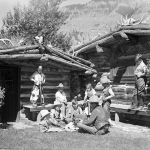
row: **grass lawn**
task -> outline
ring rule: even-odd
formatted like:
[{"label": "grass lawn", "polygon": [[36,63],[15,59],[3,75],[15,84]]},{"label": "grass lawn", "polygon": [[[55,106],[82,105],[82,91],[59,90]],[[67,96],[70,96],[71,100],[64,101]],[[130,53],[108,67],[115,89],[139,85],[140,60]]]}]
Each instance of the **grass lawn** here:
[{"label": "grass lawn", "polygon": [[29,128],[18,130],[11,127],[9,129],[3,130],[5,129],[0,129],[0,148],[7,149],[33,149],[60,150],[149,150],[150,148],[150,132],[138,133],[124,131],[120,129],[115,128],[111,128],[109,133],[105,135],[101,136],[97,136],[86,134],[74,132],[44,133],[40,133],[39,130],[38,126],[34,126],[33,128]]}]

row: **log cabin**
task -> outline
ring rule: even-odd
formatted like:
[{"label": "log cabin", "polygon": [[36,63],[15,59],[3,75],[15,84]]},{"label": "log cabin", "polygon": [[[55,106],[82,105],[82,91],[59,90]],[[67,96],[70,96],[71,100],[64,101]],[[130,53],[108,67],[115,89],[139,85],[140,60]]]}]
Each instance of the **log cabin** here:
[{"label": "log cabin", "polygon": [[20,107],[27,104],[31,104],[30,100],[30,96],[33,84],[30,80],[30,76],[37,70],[38,65],[43,65],[43,72],[46,77],[46,81],[44,85],[43,90],[45,104],[52,103],[55,99],[55,94],[57,90],[56,86],[60,83],[63,83],[65,92],[67,97],[67,100],[70,101],[72,97],[78,93],[78,89],[76,85],[78,79],[75,77],[82,71],[89,71],[96,74],[96,70],[91,67],[93,65],[91,62],[75,56],[73,56],[56,48],[52,47],[45,46],[45,45],[38,44],[34,45],[15,47],[8,49],[0,49],[0,85],[6,89],[4,101],[4,105],[0,109],[2,110],[0,116],[4,115],[5,121],[9,122],[11,121],[15,121],[17,114],[20,109]]},{"label": "log cabin", "polygon": [[[134,59],[136,54],[139,53],[143,55],[143,59],[146,65],[147,63],[146,59],[150,57],[150,25],[141,23],[140,24],[123,26],[120,27],[114,31],[107,34],[103,36],[99,36],[95,39],[78,47],[73,50],[70,50],[70,53],[74,53],[75,56],[78,56],[94,63],[96,69],[98,74],[96,79],[98,83],[100,77],[103,72],[110,72],[110,79],[111,79],[115,96],[112,100],[111,108],[112,116],[119,120],[131,120],[134,122],[141,122],[145,124],[150,124],[150,115],[149,110],[141,111],[135,111],[129,109],[132,101],[134,85],[135,84],[134,75],[134,66],[135,64]],[[145,106],[150,102],[150,86],[148,83],[148,87],[144,96],[145,98]],[[87,80],[95,85],[94,80],[91,76],[84,76],[83,80],[85,81]],[[147,76],[149,82],[149,76]]]}]

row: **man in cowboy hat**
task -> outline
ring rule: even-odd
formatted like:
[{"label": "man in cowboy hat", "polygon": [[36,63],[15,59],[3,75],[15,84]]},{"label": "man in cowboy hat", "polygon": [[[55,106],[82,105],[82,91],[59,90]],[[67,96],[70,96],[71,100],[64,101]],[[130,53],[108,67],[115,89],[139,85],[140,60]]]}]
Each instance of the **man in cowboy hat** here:
[{"label": "man in cowboy hat", "polygon": [[136,62],[135,69],[135,73],[134,71],[135,79],[135,88],[133,92],[133,100],[132,104],[131,109],[137,109],[142,110],[144,105],[144,96],[145,88],[147,83],[147,79],[146,74],[149,73],[149,70],[145,64],[142,59],[142,55],[141,54],[137,54],[135,58],[135,64]]},{"label": "man in cowboy hat", "polygon": [[63,89],[64,89],[64,85],[61,83],[57,86],[58,90],[55,95],[55,101],[60,104],[62,104],[61,110],[63,115],[63,117],[67,117],[66,116],[67,102],[66,95]]},{"label": "man in cowboy hat", "polygon": [[95,95],[89,98],[91,99],[89,99],[90,105],[91,115],[89,119],[85,121],[77,123],[77,127],[79,127],[79,129],[82,129],[87,132],[95,135],[97,134],[100,135],[106,134],[109,130],[108,114],[106,110],[100,106],[99,105],[99,100],[97,96]]},{"label": "man in cowboy hat", "polygon": [[110,117],[110,110],[111,98],[115,96],[111,86],[110,84],[111,82],[108,78],[107,76],[102,76],[100,79],[100,81],[103,87],[104,88],[101,96],[102,102],[102,107],[108,111],[109,117],[109,122],[112,126],[112,123]]}]

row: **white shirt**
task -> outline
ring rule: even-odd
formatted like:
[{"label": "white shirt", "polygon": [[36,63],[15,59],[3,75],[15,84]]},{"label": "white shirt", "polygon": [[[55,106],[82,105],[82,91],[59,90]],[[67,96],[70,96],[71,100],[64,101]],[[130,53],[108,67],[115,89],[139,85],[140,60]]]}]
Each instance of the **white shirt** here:
[{"label": "white shirt", "polygon": [[147,69],[148,69],[144,62],[142,61],[141,60],[140,64],[136,64],[135,66],[135,70],[134,74],[136,75],[140,75],[141,74],[146,73]]},{"label": "white shirt", "polygon": [[60,104],[66,102],[67,102],[66,96],[64,92],[61,93],[60,91],[57,91],[55,95],[56,101],[60,103]]}]

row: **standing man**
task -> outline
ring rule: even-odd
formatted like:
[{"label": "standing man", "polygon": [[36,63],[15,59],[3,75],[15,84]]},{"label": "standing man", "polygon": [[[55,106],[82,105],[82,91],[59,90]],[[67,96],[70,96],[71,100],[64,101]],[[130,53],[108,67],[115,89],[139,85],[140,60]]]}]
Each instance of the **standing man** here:
[{"label": "standing man", "polygon": [[38,98],[40,98],[41,102],[40,100],[41,104],[44,104],[44,97],[42,93],[43,87],[42,87],[45,82],[45,76],[43,72],[42,71],[43,67],[41,65],[39,66],[38,67],[37,71],[33,73],[33,74],[30,78],[30,80],[34,82],[34,84],[31,94],[30,101],[34,104],[36,103]]},{"label": "standing man", "polygon": [[137,109],[142,110],[144,105],[144,96],[145,88],[147,83],[147,79],[146,74],[150,72],[149,71],[147,67],[143,61],[141,57],[143,56],[141,54],[137,54],[135,58],[135,64],[136,62],[135,69],[135,73],[134,71],[135,79],[135,90],[133,92],[133,100],[131,108],[133,109]]}]

